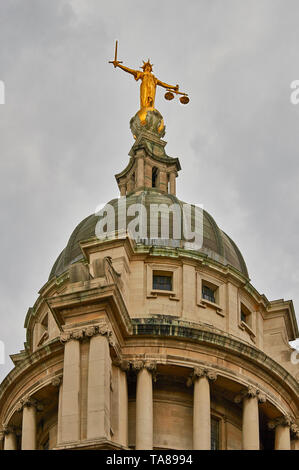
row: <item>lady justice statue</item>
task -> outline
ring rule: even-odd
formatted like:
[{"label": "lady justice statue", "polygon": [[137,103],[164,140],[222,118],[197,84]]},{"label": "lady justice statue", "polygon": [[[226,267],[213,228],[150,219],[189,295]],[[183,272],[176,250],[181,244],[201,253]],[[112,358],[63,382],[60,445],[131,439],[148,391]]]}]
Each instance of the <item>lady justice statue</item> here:
[{"label": "lady justice statue", "polygon": [[[133,75],[136,81],[141,80],[140,91],[140,110],[137,112],[142,126],[146,123],[146,118],[149,111],[157,111],[155,108],[155,97],[157,84],[167,90],[165,97],[168,101],[174,99],[174,94],[181,95],[180,102],[186,105],[189,101],[188,95],[185,93],[179,92],[179,86],[177,85],[173,86],[163,82],[157,78],[155,76],[152,72],[153,65],[151,65],[149,58],[147,62],[143,62],[142,71],[135,70],[122,65],[122,62],[117,60],[117,49],[118,43],[116,40],[115,53],[115,60],[108,62],[113,64],[115,68],[118,67],[130,74]],[[163,129],[164,127],[163,121],[162,123]]]}]

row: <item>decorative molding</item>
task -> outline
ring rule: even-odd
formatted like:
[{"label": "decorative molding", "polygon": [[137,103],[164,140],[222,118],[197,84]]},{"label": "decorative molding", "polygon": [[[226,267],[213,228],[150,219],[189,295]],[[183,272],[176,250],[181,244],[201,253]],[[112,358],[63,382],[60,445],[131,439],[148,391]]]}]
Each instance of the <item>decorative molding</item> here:
[{"label": "decorative molding", "polygon": [[130,363],[129,361],[117,358],[118,359],[113,360],[112,363],[115,366],[120,368],[123,372],[127,372],[130,368]]},{"label": "decorative molding", "polygon": [[55,387],[59,387],[62,383],[62,376],[63,378],[62,374],[57,376],[56,376],[52,378],[51,383],[51,385]]},{"label": "decorative molding", "polygon": [[242,390],[240,394],[239,394],[235,397],[234,402],[238,404],[242,402],[244,398],[254,398],[256,397],[260,403],[265,403],[267,399],[266,394],[265,394],[258,389],[251,385],[248,385],[246,389]]},{"label": "decorative molding", "polygon": [[193,371],[188,378],[186,383],[188,387],[192,386],[196,380],[205,377],[211,382],[216,380],[217,378],[217,373],[212,370],[206,368],[200,367],[195,367]]},{"label": "decorative molding", "polygon": [[256,343],[256,336],[254,332],[250,326],[245,322],[244,321],[240,321],[240,324],[239,322],[238,326],[242,331],[246,331],[249,335],[251,340],[255,343]]},{"label": "decorative molding", "polygon": [[72,339],[72,337],[71,333],[68,333],[64,332],[60,334],[60,342],[64,344],[65,343]]}]

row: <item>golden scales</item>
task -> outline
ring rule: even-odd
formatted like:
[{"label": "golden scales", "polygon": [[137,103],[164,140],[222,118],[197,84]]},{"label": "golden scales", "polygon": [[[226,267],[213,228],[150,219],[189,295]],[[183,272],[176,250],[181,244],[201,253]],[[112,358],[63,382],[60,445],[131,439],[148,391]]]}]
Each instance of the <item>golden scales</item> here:
[{"label": "golden scales", "polygon": [[115,50],[115,55],[114,60],[108,62],[113,64],[115,68],[118,67],[134,76],[136,81],[141,80],[140,93],[140,112],[148,110],[153,110],[154,106],[156,89],[157,85],[158,85],[166,89],[166,92],[164,96],[166,100],[170,101],[174,98],[174,94],[181,95],[180,100],[182,104],[189,104],[189,98],[187,94],[179,91],[179,86],[177,85],[173,86],[163,82],[156,78],[152,72],[152,65],[149,60],[143,64],[141,68],[143,71],[134,70],[123,65],[121,65],[123,62],[117,60],[117,55],[118,41],[116,41]]}]

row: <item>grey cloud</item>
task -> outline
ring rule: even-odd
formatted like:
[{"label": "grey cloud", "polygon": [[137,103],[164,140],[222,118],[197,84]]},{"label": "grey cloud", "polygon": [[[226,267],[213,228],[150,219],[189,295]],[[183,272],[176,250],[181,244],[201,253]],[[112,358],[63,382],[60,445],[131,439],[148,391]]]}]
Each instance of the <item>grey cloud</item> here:
[{"label": "grey cloud", "polygon": [[[0,183],[2,265],[0,289],[1,301],[1,338],[5,341],[7,355],[20,351],[25,338],[23,324],[27,309],[36,299],[38,290],[46,281],[51,267],[77,223],[102,203],[118,194],[113,175],[126,165],[132,141],[128,121],[138,108],[138,87],[134,80],[107,64],[113,57],[115,39],[119,39],[119,57],[132,67],[139,67],[144,59],[151,58],[158,77],[181,87],[191,95],[190,105],[183,107],[177,102],[166,103],[160,90],[156,106],[164,116],[167,128],[168,154],[180,157],[183,169],[178,182],[178,196],[185,200],[202,203],[222,228],[236,241],[244,255],[254,286],[270,298],[294,298],[295,307],[299,305],[298,283],[299,279],[298,256],[298,133],[299,108],[290,104],[290,81],[299,78],[297,43],[299,38],[297,22],[299,7],[297,0],[212,1],[188,0],[184,6],[176,0],[146,4],[137,1],[59,0],[12,0],[0,4],[0,78],[6,83],[6,104],[0,107]],[[8,358],[0,373],[3,378],[12,365]]]}]

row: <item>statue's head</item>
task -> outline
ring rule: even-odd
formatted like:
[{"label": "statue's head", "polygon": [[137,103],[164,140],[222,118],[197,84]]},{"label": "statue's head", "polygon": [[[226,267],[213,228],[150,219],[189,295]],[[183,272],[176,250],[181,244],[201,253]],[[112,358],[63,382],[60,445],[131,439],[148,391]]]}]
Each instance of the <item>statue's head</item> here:
[{"label": "statue's head", "polygon": [[140,68],[142,68],[144,72],[152,72],[152,70],[153,64],[150,63],[150,59],[149,58],[147,62],[143,61],[143,66]]}]

